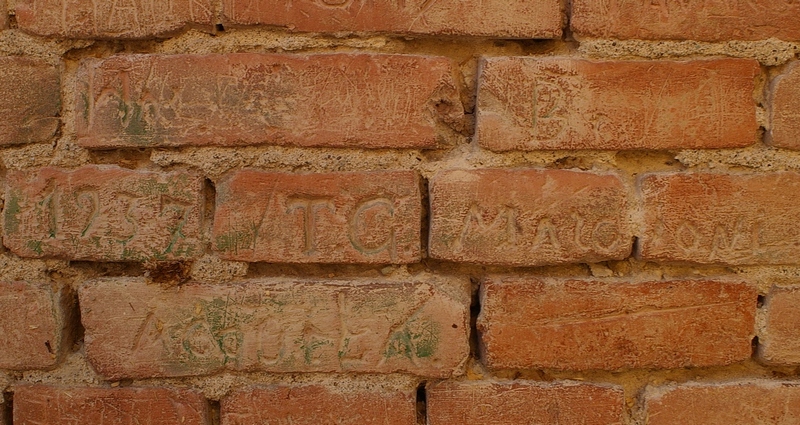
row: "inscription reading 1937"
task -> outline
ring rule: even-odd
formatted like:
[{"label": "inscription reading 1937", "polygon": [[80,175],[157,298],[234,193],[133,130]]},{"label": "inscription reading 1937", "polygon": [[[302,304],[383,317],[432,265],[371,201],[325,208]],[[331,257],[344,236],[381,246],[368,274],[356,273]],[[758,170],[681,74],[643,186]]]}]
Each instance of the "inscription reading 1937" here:
[{"label": "inscription reading 1937", "polygon": [[217,184],[217,207],[214,226],[214,247],[223,257],[236,260],[302,263],[313,262],[336,263],[346,262],[369,263],[409,263],[417,260],[420,255],[420,237],[421,199],[417,174],[405,171],[391,172],[318,174],[286,174],[244,170],[232,175]]},{"label": "inscription reading 1937", "polygon": [[75,171],[50,168],[44,168],[34,172],[10,172],[7,179],[4,244],[18,255],[25,257],[60,257],[72,259],[119,261],[163,260],[191,258],[201,255],[200,226],[202,214],[202,179],[198,176],[185,173],[161,173],[137,171],[108,166],[86,166]]},{"label": "inscription reading 1937", "polygon": [[113,378],[199,375],[225,370],[287,372],[408,372],[426,376],[449,376],[468,355],[468,301],[456,301],[432,284],[393,283],[252,281],[228,286],[191,284],[166,290],[147,285],[143,280],[109,281],[90,282],[80,290],[82,318],[86,328],[87,356],[100,373]]}]

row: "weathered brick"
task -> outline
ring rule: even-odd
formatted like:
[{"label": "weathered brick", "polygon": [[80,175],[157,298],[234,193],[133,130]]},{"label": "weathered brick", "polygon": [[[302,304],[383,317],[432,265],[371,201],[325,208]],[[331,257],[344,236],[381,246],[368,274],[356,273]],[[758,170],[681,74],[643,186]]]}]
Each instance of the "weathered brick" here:
[{"label": "weathered brick", "polygon": [[447,58],[403,55],[358,54],[285,55],[240,53],[219,55],[131,55],[83,61],[78,76],[77,132],[79,144],[86,147],[117,147],[268,144],[308,146],[375,148],[435,148],[446,138],[445,123],[463,118],[463,108],[458,97],[451,61]]},{"label": "weathered brick", "polygon": [[465,35],[511,38],[561,38],[563,23],[562,2],[558,0],[442,0],[433,2],[422,0],[400,1],[380,0],[371,2],[346,0],[300,0],[292,2],[277,0],[224,0],[224,18],[228,23],[245,25],[262,24],[285,26],[293,30],[321,32],[368,32],[372,31],[406,34]]},{"label": "weathered brick", "polygon": [[257,387],[238,391],[221,400],[221,425],[235,425],[268,424],[273,423],[299,425],[335,424],[350,425],[416,425],[416,401],[413,392],[384,392],[327,388],[317,385]]},{"label": "weathered brick", "polygon": [[214,247],[224,259],[247,261],[262,261],[286,263],[410,263],[420,260],[422,203],[418,175],[412,171],[300,174],[281,173],[244,170],[229,175],[217,184],[217,206],[213,231]]},{"label": "weathered brick", "polygon": [[134,423],[145,425],[210,425],[209,409],[207,402],[199,392],[190,390],[152,387],[132,388],[92,388],[60,387],[40,385],[23,385],[15,387],[13,410],[13,423],[19,425],[93,424],[112,425],[126,425]]},{"label": "weathered brick", "polygon": [[13,370],[44,369],[54,367],[63,353],[66,345],[70,343],[70,324],[74,298],[66,288],[53,288],[50,284],[18,282],[0,282],[0,321],[0,368]]},{"label": "weathered brick", "polygon": [[726,0],[691,1],[671,0],[645,1],[637,0],[572,0],[571,27],[576,36],[621,39],[646,39],[651,40],[664,39],[710,41],[747,40],[759,40],[774,38],[790,41],[800,40],[800,4],[793,0],[750,0],[746,1]]},{"label": "weathered brick", "polygon": [[27,32],[45,36],[76,38],[109,38],[130,39],[145,38],[177,32],[189,26],[205,26],[210,28],[215,18],[215,8],[210,0],[128,0],[123,2],[115,1],[69,0],[16,0],[16,17],[19,27]]},{"label": "weathered brick", "polygon": [[639,183],[644,209],[644,225],[639,239],[641,258],[648,260],[681,261],[709,264],[743,265],[750,264],[800,264],[797,250],[800,245],[800,230],[793,219],[800,214],[800,174],[789,172],[777,172],[766,174],[661,173],[644,176]]},{"label": "weathered brick", "polygon": [[454,261],[517,266],[531,266],[577,262],[594,262],[625,258],[631,253],[633,233],[629,224],[627,190],[616,175],[559,170],[514,169],[485,169],[481,170],[456,170],[440,172],[432,178],[430,185],[431,223],[430,238],[430,255],[434,258]]},{"label": "weathered brick", "polygon": [[0,115],[0,146],[15,144],[48,141],[54,136],[59,126],[60,101],[60,84],[58,71],[55,67],[36,59],[14,56],[16,57],[0,57]]},{"label": "weathered brick", "polygon": [[569,424],[598,425],[623,425],[624,400],[622,388],[569,382],[555,383],[545,383],[515,380],[510,382],[447,381],[428,385],[427,392],[428,425],[473,424],[491,424],[518,425],[537,424],[546,425]]},{"label": "weathered brick", "polygon": [[646,425],[750,425],[755,424],[772,425],[795,424],[800,423],[800,386],[795,382],[769,381],[743,381],[724,383],[693,383],[676,386],[648,388],[645,394]]},{"label": "weathered brick", "polygon": [[699,367],[730,364],[750,358],[757,298],[756,288],[746,284],[709,281],[672,281],[640,283],[617,281],[557,280],[530,278],[489,279],[481,287],[481,313],[478,320],[483,358],[489,368],[546,368],[568,370]]},{"label": "weathered brick", "polygon": [[410,373],[423,376],[446,377],[460,370],[469,353],[469,297],[468,282],[408,283],[364,281],[295,281],[274,279],[225,285],[186,284],[176,288],[165,289],[138,279],[93,281],[79,289],[82,320],[86,330],[86,356],[100,374],[113,379],[122,378],[170,377],[208,374],[221,371]]},{"label": "weathered brick", "polygon": [[[8,27],[8,10],[6,0],[0,0],[0,30],[9,28]],[[0,421],[0,424],[2,424],[2,421]]]},{"label": "weathered brick", "polygon": [[552,149],[651,149],[740,147],[756,142],[758,128],[753,93],[759,67],[757,61],[745,59],[696,60],[683,62],[665,61],[596,61],[568,58],[499,57],[483,59],[477,102],[477,140],[483,146],[494,151]]},{"label": "weathered brick", "polygon": [[167,260],[193,258],[202,255],[203,246],[199,237],[204,205],[202,188],[204,180],[198,175],[185,172],[162,173],[124,169],[114,166],[102,166],[88,165],[73,171],[49,167],[30,171],[12,171],[8,173],[4,210],[5,226],[4,244],[16,254],[23,257],[55,257],[76,260],[124,261]]},{"label": "weathered brick", "polygon": [[768,136],[770,144],[774,146],[792,149],[800,149],[800,67],[796,62],[787,66],[784,73],[775,78],[771,86],[770,110],[771,114],[771,126]]},{"label": "weathered brick", "polygon": [[773,286],[769,293],[764,306],[766,310],[766,323],[765,328],[759,335],[759,356],[762,361],[768,364],[793,366],[800,365],[800,308],[800,287]]}]

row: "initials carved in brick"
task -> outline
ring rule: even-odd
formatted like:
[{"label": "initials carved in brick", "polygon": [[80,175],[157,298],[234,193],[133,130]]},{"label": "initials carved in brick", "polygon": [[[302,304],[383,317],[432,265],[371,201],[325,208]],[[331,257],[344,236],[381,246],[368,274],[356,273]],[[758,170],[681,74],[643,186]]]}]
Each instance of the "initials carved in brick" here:
[{"label": "initials carved in brick", "polygon": [[[394,283],[253,281],[240,285],[217,286],[194,284],[168,290],[146,285],[142,280],[92,282],[80,290],[82,313],[87,337],[87,354],[91,362],[103,375],[114,378],[201,375],[223,370],[242,371],[296,372],[405,372],[428,376],[448,376],[458,368],[469,352],[467,297],[455,301],[433,284]],[[464,285],[456,289],[466,295]]]},{"label": "initials carved in brick", "polygon": [[198,176],[185,173],[160,173],[136,171],[107,166],[86,166],[74,171],[51,168],[44,168],[37,171],[13,172],[8,175],[6,196],[4,244],[18,255],[26,257],[54,257],[116,261],[166,260],[197,257],[202,253],[199,232],[202,215],[202,179]]},{"label": "initials carved in brick", "polygon": [[224,258],[251,261],[292,262],[309,262],[406,263],[415,261],[420,255],[420,229],[421,201],[417,175],[412,172],[343,173],[333,174],[290,174],[241,171],[226,178],[218,184],[218,199],[214,230],[214,247]]},{"label": "initials carved in brick", "polygon": [[16,4],[16,17],[21,29],[35,34],[82,38],[143,38],[179,30],[189,24],[210,25],[215,14],[214,8],[209,0],[112,0],[99,2],[87,0],[18,0]]},{"label": "initials carved in brick", "polygon": [[554,170],[477,170],[442,172],[433,178],[431,184],[431,204],[432,212],[430,250],[432,257],[457,261],[513,265],[537,265],[624,257],[630,252],[632,235],[627,218],[627,198],[621,182],[616,176]]},{"label": "initials carved in brick", "polygon": [[83,61],[80,71],[77,129],[80,144],[89,147],[274,144],[283,145],[352,147],[367,148],[437,147],[446,136],[438,130],[437,123],[462,119],[463,113],[448,58],[400,55],[334,54],[305,56],[243,53],[220,55],[133,55]]}]

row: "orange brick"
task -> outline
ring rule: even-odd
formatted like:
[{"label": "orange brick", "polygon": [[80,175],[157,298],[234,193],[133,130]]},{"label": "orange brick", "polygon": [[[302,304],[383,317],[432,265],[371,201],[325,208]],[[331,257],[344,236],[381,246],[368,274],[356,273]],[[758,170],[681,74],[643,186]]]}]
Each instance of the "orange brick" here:
[{"label": "orange brick", "polygon": [[74,38],[107,38],[130,39],[145,38],[177,32],[189,26],[203,26],[209,28],[214,22],[215,8],[210,0],[130,0],[126,2],[82,0],[16,0],[16,17],[19,27],[29,33],[46,36]]},{"label": "orange brick", "polygon": [[213,231],[214,247],[223,258],[244,261],[262,261],[288,263],[413,263],[420,259],[422,203],[418,175],[413,171],[399,171],[346,173],[295,174],[244,170],[233,173],[217,184],[217,206]]},{"label": "orange brick", "polygon": [[692,383],[678,386],[649,388],[645,395],[646,425],[670,425],[674,424],[693,425],[750,425],[755,424],[772,425],[795,424],[800,423],[800,387],[794,382],[768,381],[743,381],[726,383]]},{"label": "orange brick", "polygon": [[759,335],[759,356],[762,361],[772,365],[793,366],[800,365],[800,310],[798,306],[800,302],[800,287],[789,287],[773,286],[769,293],[764,306],[766,313],[766,327]]},{"label": "orange brick", "polygon": [[238,391],[221,400],[221,425],[244,425],[273,423],[299,425],[336,424],[382,425],[416,425],[416,401],[412,392],[383,392],[327,388],[316,385],[296,385],[253,388]]},{"label": "orange brick", "polygon": [[800,66],[796,63],[788,65],[784,72],[773,81],[771,88],[770,108],[771,114],[771,128],[767,135],[771,145],[784,148],[795,149],[800,149]]},{"label": "orange brick", "polygon": [[151,387],[133,388],[80,388],[59,387],[40,385],[22,385],[15,388],[13,404],[13,423],[17,425],[60,425],[83,424],[126,425],[134,423],[145,425],[210,425],[208,404],[199,392],[189,390]]},{"label": "orange brick", "polygon": [[485,281],[481,289],[481,312],[478,321],[483,357],[488,367],[518,369],[541,368],[569,370],[700,367],[730,364],[750,358],[757,298],[756,288],[746,284],[709,281],[626,282],[616,281],[556,280],[531,278],[508,278]]},{"label": "orange brick", "polygon": [[793,0],[704,1],[659,0],[655,1],[627,0],[573,0],[571,24],[573,32],[579,37],[590,37],[624,39],[646,39],[650,40],[665,39],[711,41],[780,39],[790,41],[800,40],[800,4]]},{"label": "orange brick", "polygon": [[224,16],[228,23],[245,25],[262,24],[285,26],[292,30],[320,32],[383,32],[405,34],[466,35],[511,38],[561,38],[563,22],[562,2],[558,0],[442,0],[433,2],[422,0],[401,1],[379,0],[370,2],[347,0],[325,0],[321,1],[303,0],[288,2],[277,0],[224,0]]},{"label": "orange brick", "polygon": [[58,69],[37,59],[16,56],[14,57],[0,57],[0,112],[0,146],[6,145],[48,141],[54,136],[59,126],[60,101],[60,86]]},{"label": "orange brick", "polygon": [[800,264],[797,249],[800,244],[800,230],[792,219],[800,213],[800,174],[789,172],[764,174],[665,173],[646,175],[639,182],[644,209],[644,225],[640,236],[641,258],[648,260],[681,261],[709,264],[743,265],[752,264]]},{"label": "orange brick", "polygon": [[52,288],[50,284],[18,282],[1,282],[0,287],[0,326],[0,368],[13,370],[42,369],[54,368],[64,353],[65,345],[71,343],[70,327],[74,298],[67,288]]},{"label": "orange brick", "polygon": [[558,170],[512,169],[486,169],[482,170],[457,170],[440,172],[432,178],[430,185],[431,225],[429,248],[431,257],[451,261],[517,266],[531,266],[577,262],[594,262],[626,258],[631,252],[633,234],[629,224],[627,190],[620,178],[614,175]]},{"label": "orange brick", "polygon": [[623,425],[624,400],[622,388],[618,387],[573,383],[575,382],[547,383],[514,380],[513,382],[446,381],[428,385],[427,398],[428,425],[479,424],[524,425],[531,424],[551,425],[566,424],[601,425]]},{"label": "orange brick", "polygon": [[[0,0],[0,30],[9,28],[8,27],[8,10],[6,2],[6,0]],[[0,422],[1,425],[3,423],[1,422]]]},{"label": "orange brick", "polygon": [[408,373],[424,376],[447,377],[461,370],[469,354],[469,286],[466,280],[439,282],[427,278],[425,283],[360,281],[299,281],[275,279],[224,285],[185,284],[178,288],[164,288],[148,284],[142,279],[110,279],[87,283],[79,291],[82,320],[86,330],[86,355],[98,373],[111,379],[202,375],[225,371],[263,372]]},{"label": "orange brick", "polygon": [[738,147],[750,145],[756,141],[758,127],[753,96],[755,81],[759,68],[757,61],[742,59],[696,60],[683,62],[661,61],[595,61],[567,58],[497,57],[483,60],[477,100],[477,140],[482,146],[495,151],[557,149],[650,149]]},{"label": "orange brick", "polygon": [[380,148],[437,148],[449,133],[442,125],[463,119],[463,108],[458,96],[451,62],[448,58],[403,55],[359,54],[284,55],[240,53],[219,55],[133,55],[84,60],[78,74],[77,131],[79,144],[89,148],[203,145],[241,145],[264,144],[335,147]]},{"label": "orange brick", "polygon": [[76,170],[49,168],[27,171],[8,172],[4,211],[5,225],[4,244],[16,254],[23,257],[55,257],[74,260],[122,261],[169,260],[199,257],[204,249],[200,234],[204,206],[202,177],[186,172],[163,173],[125,169],[114,166],[89,165]]}]

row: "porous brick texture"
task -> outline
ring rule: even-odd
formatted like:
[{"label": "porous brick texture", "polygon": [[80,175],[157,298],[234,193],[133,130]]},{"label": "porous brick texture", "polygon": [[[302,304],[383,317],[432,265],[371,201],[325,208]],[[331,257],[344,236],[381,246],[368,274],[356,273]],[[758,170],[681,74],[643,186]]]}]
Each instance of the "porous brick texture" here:
[{"label": "porous brick texture", "polygon": [[517,425],[800,424],[800,6],[798,0],[0,0],[0,425],[318,425]]}]

